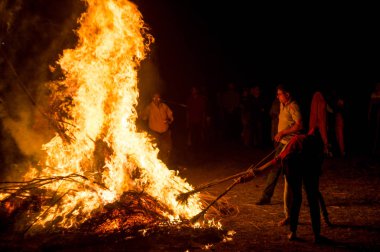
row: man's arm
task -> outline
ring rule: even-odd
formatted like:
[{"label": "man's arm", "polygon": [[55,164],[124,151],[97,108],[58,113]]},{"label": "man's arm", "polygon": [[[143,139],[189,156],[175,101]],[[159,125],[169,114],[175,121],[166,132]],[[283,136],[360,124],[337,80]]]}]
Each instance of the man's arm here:
[{"label": "man's arm", "polygon": [[166,105],[167,115],[167,123],[170,124],[174,121],[173,113],[171,109],[170,110],[169,106]]},{"label": "man's arm", "polygon": [[294,133],[299,132],[303,127],[302,123],[302,119],[298,119],[292,126],[277,133],[275,137],[276,142],[279,142],[282,138],[284,136]]},{"label": "man's arm", "polygon": [[141,117],[144,121],[148,119],[150,107],[149,105],[145,107],[141,114]]},{"label": "man's arm", "polygon": [[278,142],[285,136],[291,134],[296,133],[303,129],[302,115],[301,114],[300,109],[297,103],[293,102],[289,105],[290,107],[290,114],[294,121],[294,123],[292,126],[277,133],[274,139],[275,139],[276,142]]},{"label": "man's arm", "polygon": [[274,158],[263,165],[256,169],[250,168],[247,170],[247,174],[241,177],[240,178],[240,183],[245,183],[250,181],[254,178],[256,174],[259,174],[266,170],[268,168],[276,164],[278,160],[277,158]]}]

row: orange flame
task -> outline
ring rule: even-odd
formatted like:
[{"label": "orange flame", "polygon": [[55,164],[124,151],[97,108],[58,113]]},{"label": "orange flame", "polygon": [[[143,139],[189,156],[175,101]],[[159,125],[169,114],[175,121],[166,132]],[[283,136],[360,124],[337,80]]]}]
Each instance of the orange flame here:
[{"label": "orange flame", "polygon": [[[179,204],[176,200],[176,196],[179,192],[194,189],[184,179],[180,178],[176,172],[168,169],[157,157],[158,151],[146,134],[137,131],[136,124],[137,114],[135,108],[139,94],[137,87],[137,71],[141,62],[149,51],[149,46],[155,40],[147,32],[142,16],[135,5],[126,0],[87,0],[87,12],[80,17],[80,27],[77,32],[79,39],[77,48],[65,50],[58,62],[65,75],[65,79],[59,83],[71,91],[74,104],[69,113],[72,119],[66,125],[65,129],[74,140],[67,144],[57,135],[48,143],[42,146],[47,155],[40,177],[65,176],[75,173],[91,179],[78,182],[77,180],[58,181],[47,185],[61,196],[59,203],[42,210],[36,224],[44,226],[47,222],[56,221],[57,216],[64,217],[57,225],[63,227],[76,226],[90,217],[92,211],[118,199],[125,190],[142,190],[166,205],[171,212],[163,214],[173,220],[192,217],[201,211],[200,198],[196,195],[189,198],[188,204]],[[111,151],[105,159],[101,169],[97,169],[93,156],[98,139]],[[33,168],[27,176],[36,176]],[[99,183],[93,183],[96,176],[100,177]],[[133,172],[139,170],[139,176],[134,177]]]}]

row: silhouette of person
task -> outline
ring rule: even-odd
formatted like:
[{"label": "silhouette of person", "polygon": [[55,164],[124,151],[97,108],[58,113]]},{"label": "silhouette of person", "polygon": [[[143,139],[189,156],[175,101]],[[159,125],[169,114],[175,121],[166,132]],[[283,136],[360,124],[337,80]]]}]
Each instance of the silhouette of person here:
[{"label": "silhouette of person", "polygon": [[376,83],[374,90],[371,92],[368,110],[368,120],[370,139],[371,143],[370,146],[370,150],[371,154],[375,156],[378,151],[379,151],[379,147],[380,123],[380,83]]},{"label": "silhouette of person", "polygon": [[251,133],[252,145],[255,147],[260,147],[263,145],[264,141],[264,130],[266,110],[265,106],[265,102],[263,98],[262,97],[261,90],[260,86],[256,85],[251,88]]},{"label": "silhouette of person", "polygon": [[289,207],[289,215],[290,233],[288,236],[289,240],[293,240],[297,239],[297,229],[299,216],[302,200],[302,186],[303,184],[308,201],[315,242],[320,243],[327,239],[320,234],[321,229],[320,218],[320,207],[319,203],[320,199],[319,182],[319,178],[321,173],[321,169],[324,157],[323,150],[323,145],[318,128],[313,128],[306,134],[294,135],[279,155],[257,169],[250,168],[247,175],[240,178],[240,183],[245,183],[253,179],[254,176],[261,173],[269,167],[273,168],[279,165],[283,167],[285,176],[289,186],[288,190],[291,190],[292,201]]},{"label": "silhouette of person", "polygon": [[232,82],[228,84],[227,89],[222,95],[221,99],[222,117],[223,124],[220,126],[224,126],[224,137],[228,140],[238,140],[240,137],[240,95],[236,88],[236,84]]},{"label": "silhouette of person", "polygon": [[271,120],[271,139],[274,145],[275,145],[276,142],[275,142],[274,138],[277,133],[278,129],[278,125],[280,108],[280,103],[278,99],[276,98],[275,98],[272,103],[271,106],[269,113]]},{"label": "silhouette of person", "polygon": [[206,105],[206,98],[202,95],[197,87],[193,86],[191,89],[189,97],[187,99],[186,125],[187,131],[187,143],[191,152],[197,156],[202,150],[202,145],[204,138],[205,131],[207,110]]}]

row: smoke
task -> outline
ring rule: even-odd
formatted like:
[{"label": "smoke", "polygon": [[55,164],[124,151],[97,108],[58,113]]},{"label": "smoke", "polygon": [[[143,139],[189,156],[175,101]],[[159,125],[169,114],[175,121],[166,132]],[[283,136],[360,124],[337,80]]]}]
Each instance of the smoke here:
[{"label": "smoke", "polygon": [[[84,2],[67,0],[56,1],[46,0],[1,0],[0,5],[0,94],[1,101],[0,105],[1,115],[1,173],[16,163],[29,162],[41,158],[41,144],[48,142],[55,133],[50,126],[47,119],[42,115],[49,112],[49,97],[46,83],[63,77],[55,63],[64,49],[74,47],[76,43],[77,38],[74,32],[78,25],[78,19],[85,9]],[[50,71],[53,67],[56,71]]]},{"label": "smoke", "polygon": [[150,54],[150,57],[146,58],[142,63],[138,73],[139,77],[139,82],[138,86],[139,88],[139,102],[138,109],[144,106],[151,101],[152,95],[157,92],[161,94],[165,92],[165,84],[160,75],[159,70],[157,66],[157,61],[155,55],[155,51],[153,47]]},{"label": "smoke", "polygon": [[[42,144],[48,142],[55,133],[44,114],[52,114],[49,105],[49,92],[47,83],[59,80],[63,78],[60,68],[56,63],[64,49],[76,47],[77,39],[75,32],[79,25],[78,20],[86,8],[85,1],[62,0],[58,1],[44,0],[1,0],[0,8],[0,86],[1,134],[0,175],[13,164],[28,163],[34,160],[40,160],[42,154],[41,149]],[[139,73],[139,84],[140,96],[137,111],[141,110],[150,100],[154,92],[164,93],[164,83],[159,75],[159,71],[156,65],[157,61],[153,50],[149,58],[143,61]]]}]

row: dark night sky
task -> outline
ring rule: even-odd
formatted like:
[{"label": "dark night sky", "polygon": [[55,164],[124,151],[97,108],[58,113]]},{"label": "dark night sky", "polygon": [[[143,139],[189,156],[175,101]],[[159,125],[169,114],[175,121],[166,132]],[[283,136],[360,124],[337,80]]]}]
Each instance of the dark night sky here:
[{"label": "dark night sky", "polygon": [[174,1],[170,0],[156,1],[136,1],[142,12],[145,20],[152,28],[152,32],[157,41],[158,53],[163,77],[169,81],[191,83],[199,82],[217,85],[232,80],[243,86],[254,82],[275,85],[282,81],[303,85],[333,84],[342,86],[348,83],[355,85],[367,83],[371,85],[378,80],[379,58],[380,54],[379,39],[377,38],[378,22],[370,6],[363,6],[343,4],[338,6],[313,4],[305,5],[299,4],[289,5],[289,3],[279,5],[272,3],[265,5],[240,0],[226,3],[215,1]]},{"label": "dark night sky", "polygon": [[222,89],[227,82],[236,82],[240,87],[261,84],[267,96],[274,97],[274,86],[283,82],[292,85],[303,106],[309,106],[312,91],[319,87],[324,89],[333,88],[345,96],[348,113],[346,127],[352,143],[358,145],[365,144],[366,119],[369,95],[375,83],[380,81],[379,71],[380,67],[380,41],[378,37],[379,23],[374,12],[374,6],[362,4],[324,4],[320,2],[296,3],[284,2],[280,4],[271,2],[266,4],[240,0],[230,2],[214,1],[183,1],[165,0],[161,1],[137,0],[138,5],[156,40],[157,63],[162,78],[169,88],[168,96],[181,100],[190,85],[195,84],[207,86],[211,94]]},{"label": "dark night sky", "polygon": [[[209,0],[205,1],[175,0],[134,0],[142,14],[145,22],[151,27],[151,32],[156,41],[153,47],[153,60],[159,70],[160,76],[170,91],[176,86],[183,93],[190,85],[197,84],[215,88],[219,88],[231,80],[241,86],[257,83],[271,90],[282,81],[297,86],[300,93],[318,85],[342,87],[346,93],[356,93],[358,84],[363,95],[367,95],[375,82],[379,81],[378,70],[380,66],[380,40],[378,36],[379,24],[374,6],[360,4],[286,3],[258,3],[242,0],[228,2]],[[50,45],[49,37],[62,37],[55,51],[51,51],[50,61],[55,60],[62,47],[73,46],[72,31],[75,27],[73,23],[80,13],[80,1],[19,0],[15,1],[1,0],[9,3],[0,20],[11,23],[11,29],[6,31],[6,25],[2,24],[1,31],[2,49],[6,51],[12,48],[18,52],[8,54],[17,58],[16,67],[22,56],[26,59],[35,58],[37,54],[48,54],[43,49]],[[11,11],[15,14],[12,23],[11,18]],[[348,84],[355,86],[349,89]],[[21,10],[16,8],[19,3]]]},{"label": "dark night sky", "polygon": [[[370,92],[375,83],[379,81],[380,57],[379,21],[375,6],[355,3],[350,4],[346,3],[338,4],[315,2],[296,3],[284,2],[257,3],[245,0],[226,1],[154,0],[134,0],[150,28],[155,41],[151,58],[157,68],[168,98],[176,101],[183,102],[191,85],[205,86],[211,95],[221,90],[229,82],[236,82],[240,87],[260,84],[263,88],[264,94],[274,98],[274,86],[283,82],[294,86],[298,96],[308,107],[312,91],[317,87],[333,87],[345,95],[349,113],[348,124],[352,124],[351,128],[353,132],[365,132],[367,106]],[[20,0],[14,1],[0,0],[9,3],[0,7],[0,12],[2,49],[19,73],[19,78],[31,88],[41,80],[51,78],[46,67],[43,71],[41,67],[55,61],[63,48],[75,46],[75,38],[72,34],[76,19],[83,10],[82,2],[69,0]],[[0,77],[4,80],[0,86],[3,94],[10,88],[3,84],[15,78],[7,71],[2,71]],[[1,68],[6,70],[6,64],[0,60]],[[8,30],[6,22],[10,24]]]}]

